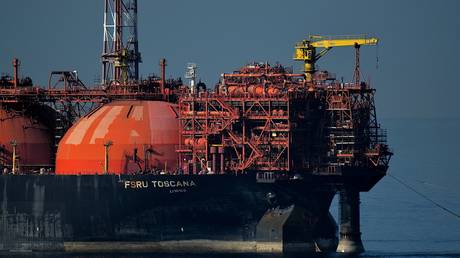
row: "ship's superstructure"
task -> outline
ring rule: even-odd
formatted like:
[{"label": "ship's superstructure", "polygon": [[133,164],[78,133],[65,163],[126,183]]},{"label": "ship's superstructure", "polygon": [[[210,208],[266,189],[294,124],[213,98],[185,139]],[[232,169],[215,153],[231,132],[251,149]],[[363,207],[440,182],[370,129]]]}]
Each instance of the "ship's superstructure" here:
[{"label": "ship's superstructure", "polygon": [[340,167],[367,167],[388,166],[389,153],[386,144],[385,133],[380,129],[375,116],[374,91],[366,82],[352,83],[340,83],[327,72],[317,72],[311,82],[307,82],[303,74],[294,74],[280,65],[272,66],[262,63],[256,63],[243,67],[234,73],[223,74],[215,92],[198,92],[197,94],[183,95],[179,98],[179,119],[181,123],[180,159],[182,167],[187,173],[195,174],[201,171],[210,171],[214,173],[243,173],[247,171],[268,171],[280,173],[300,173],[329,174],[340,173]]},{"label": "ship's superstructure", "polygon": [[[215,89],[207,89],[203,82],[196,83],[196,64],[189,64],[186,76],[191,85],[185,85],[181,79],[166,79],[166,59],[160,59],[160,75],[139,79],[140,55],[137,36],[137,0],[105,0],[101,83],[92,87],[85,86],[75,71],[51,71],[48,87],[34,86],[30,77],[20,78],[17,59],[13,60],[14,76],[2,76],[0,81],[0,167],[3,173],[0,177],[0,250],[18,249],[72,251],[102,250],[191,252],[196,251],[278,252],[291,251],[320,251],[363,252],[359,220],[359,192],[370,190],[385,174],[392,154],[386,143],[386,134],[377,121],[374,99],[375,90],[360,77],[359,50],[361,45],[376,45],[377,39],[363,36],[341,37],[311,37],[295,45],[294,59],[305,63],[301,74],[279,64],[257,63],[248,64],[231,73],[223,73]],[[329,72],[316,70],[315,63],[333,47],[353,46],[357,52],[353,83],[340,82]],[[336,193],[340,194],[340,237],[328,208]]]}]

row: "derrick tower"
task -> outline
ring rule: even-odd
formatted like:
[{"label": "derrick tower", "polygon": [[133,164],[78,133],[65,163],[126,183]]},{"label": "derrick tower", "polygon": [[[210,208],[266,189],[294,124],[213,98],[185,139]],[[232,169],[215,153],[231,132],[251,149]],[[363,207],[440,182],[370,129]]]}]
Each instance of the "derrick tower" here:
[{"label": "derrick tower", "polygon": [[137,26],[137,0],[105,0],[104,22],[103,26],[104,30],[102,61],[102,84],[108,84],[113,81],[122,82],[126,82],[132,80],[138,80],[139,76],[139,64],[141,61],[141,56],[138,49]]}]

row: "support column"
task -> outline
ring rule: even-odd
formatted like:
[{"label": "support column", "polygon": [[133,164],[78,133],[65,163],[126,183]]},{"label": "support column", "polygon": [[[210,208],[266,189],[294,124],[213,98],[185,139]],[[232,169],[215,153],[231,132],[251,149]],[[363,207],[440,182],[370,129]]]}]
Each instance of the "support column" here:
[{"label": "support column", "polygon": [[361,238],[360,225],[360,208],[359,191],[349,188],[345,188],[340,191],[339,215],[340,223],[340,239],[339,244],[337,248],[337,252],[344,253],[359,253],[364,252],[364,249]]},{"label": "support column", "polygon": [[210,152],[212,156],[212,173],[218,174],[217,173],[216,169],[217,163],[216,165],[217,159],[217,147],[213,146],[210,147]]},{"label": "support column", "polygon": [[18,86],[19,80],[18,76],[19,77],[18,69],[19,65],[19,60],[16,58],[13,59],[14,75],[13,82],[15,90]]},{"label": "support column", "polygon": [[225,173],[224,166],[225,166],[224,159],[224,148],[220,146],[219,148],[218,146],[218,152],[220,155],[220,174],[224,174]]},{"label": "support column", "polygon": [[112,141],[108,141],[104,143],[104,148],[105,152],[104,159],[104,173],[106,176],[109,172],[109,149],[113,144],[113,142]]},{"label": "support column", "polygon": [[166,80],[165,76],[166,68],[166,60],[165,58],[161,58],[160,61],[160,68],[161,78],[161,82],[160,86],[161,86],[160,90],[161,94],[165,94],[164,90],[165,88]]}]

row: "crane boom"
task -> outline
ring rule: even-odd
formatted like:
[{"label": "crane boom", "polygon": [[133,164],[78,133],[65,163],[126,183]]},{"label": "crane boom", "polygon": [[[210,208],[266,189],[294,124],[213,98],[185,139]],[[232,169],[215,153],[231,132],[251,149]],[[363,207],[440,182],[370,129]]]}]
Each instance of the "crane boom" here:
[{"label": "crane boom", "polygon": [[[331,49],[334,47],[338,47],[353,46],[358,50],[361,45],[375,45],[379,42],[377,38],[371,38],[364,36],[340,36],[332,37],[314,36],[310,36],[309,39],[297,43],[295,47],[295,51],[294,60],[300,61],[304,61],[304,70],[307,82],[311,82],[315,71],[315,63]],[[318,54],[316,48],[323,48]]]},{"label": "crane boom", "polygon": [[347,46],[364,45],[375,45],[379,42],[377,38],[355,38],[353,39],[328,39],[316,41],[311,43],[312,46],[318,48],[325,48],[340,47]]}]

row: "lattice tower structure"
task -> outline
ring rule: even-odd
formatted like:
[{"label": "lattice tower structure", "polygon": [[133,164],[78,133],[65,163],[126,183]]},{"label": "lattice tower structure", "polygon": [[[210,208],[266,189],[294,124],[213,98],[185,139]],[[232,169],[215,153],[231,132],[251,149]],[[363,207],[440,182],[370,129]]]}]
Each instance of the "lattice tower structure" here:
[{"label": "lattice tower structure", "polygon": [[123,82],[139,79],[139,64],[141,61],[141,56],[138,45],[137,16],[137,0],[105,0],[104,22],[103,27],[104,31],[102,59],[102,85],[110,84],[112,81]]}]

